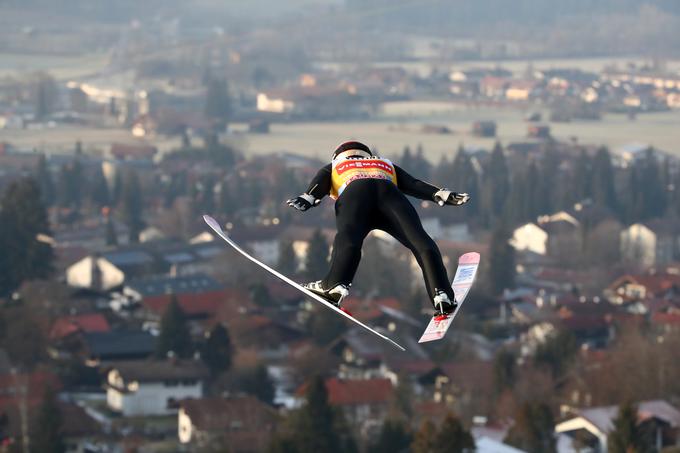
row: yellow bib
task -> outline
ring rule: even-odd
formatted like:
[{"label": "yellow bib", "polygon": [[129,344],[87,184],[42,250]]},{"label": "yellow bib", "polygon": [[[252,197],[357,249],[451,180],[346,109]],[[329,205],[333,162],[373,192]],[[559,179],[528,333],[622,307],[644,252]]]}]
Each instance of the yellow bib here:
[{"label": "yellow bib", "polygon": [[361,158],[359,159],[342,159],[332,162],[331,183],[331,191],[330,196],[335,199],[339,197],[347,186],[353,181],[366,178],[387,180],[397,184],[396,172],[394,166],[389,160],[380,158]]}]

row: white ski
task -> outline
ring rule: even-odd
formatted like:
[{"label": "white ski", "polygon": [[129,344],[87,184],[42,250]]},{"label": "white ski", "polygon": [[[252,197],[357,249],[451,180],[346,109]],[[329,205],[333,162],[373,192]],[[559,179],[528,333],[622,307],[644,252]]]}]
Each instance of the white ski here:
[{"label": "white ski", "polygon": [[233,248],[242,255],[262,268],[321,304],[346,318],[377,336],[389,342],[404,352],[406,350],[393,340],[369,327],[340,309],[331,304],[318,295],[310,291],[294,281],[272,268],[258,260],[245,251],[228,236],[223,230],[217,221],[208,215],[204,215],[203,218],[210,228],[224,240]]},{"label": "white ski", "polygon": [[480,254],[475,252],[470,252],[463,255],[459,258],[458,265],[452,286],[458,304],[456,310],[452,313],[448,315],[437,315],[433,316],[419,341],[421,343],[438,340],[442,339],[459,311],[474,281],[480,260]]}]

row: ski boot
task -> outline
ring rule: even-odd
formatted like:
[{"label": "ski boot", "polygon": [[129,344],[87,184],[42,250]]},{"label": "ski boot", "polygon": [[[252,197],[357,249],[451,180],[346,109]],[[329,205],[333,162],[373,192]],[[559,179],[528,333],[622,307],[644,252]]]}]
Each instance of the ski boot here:
[{"label": "ski boot", "polygon": [[433,303],[435,310],[434,316],[440,316],[445,317],[450,314],[455,312],[457,307],[457,303],[455,299],[452,301],[444,290],[435,289],[435,295],[433,299]]},{"label": "ski boot", "polygon": [[333,305],[339,308],[342,301],[349,293],[349,289],[347,285],[339,284],[328,290],[323,288],[321,280],[302,284],[303,287],[320,296]]}]

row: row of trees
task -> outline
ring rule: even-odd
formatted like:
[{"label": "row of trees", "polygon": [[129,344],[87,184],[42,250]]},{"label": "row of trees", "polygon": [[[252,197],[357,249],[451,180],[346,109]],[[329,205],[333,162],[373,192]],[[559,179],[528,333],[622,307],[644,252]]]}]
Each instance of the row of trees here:
[{"label": "row of trees", "polygon": [[417,177],[434,180],[436,184],[471,193],[473,202],[465,207],[464,218],[473,220],[484,227],[494,227],[500,219],[512,226],[534,220],[539,215],[572,208],[574,204],[588,200],[595,206],[608,212],[623,223],[633,223],[663,216],[680,214],[680,173],[675,162],[668,158],[663,159],[651,148],[626,167],[614,167],[608,148],[601,148],[593,155],[578,149],[559,149],[553,144],[547,144],[539,157],[527,159],[513,159],[511,167],[501,144],[497,142],[488,158],[475,161],[461,146],[452,162],[445,155],[434,168],[424,159],[422,149],[414,155],[407,147],[403,152],[398,163]]}]

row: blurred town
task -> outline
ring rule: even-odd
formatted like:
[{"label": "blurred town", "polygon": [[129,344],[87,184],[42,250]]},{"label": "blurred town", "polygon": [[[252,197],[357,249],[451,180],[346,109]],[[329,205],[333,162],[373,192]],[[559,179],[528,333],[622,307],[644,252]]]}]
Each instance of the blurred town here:
[{"label": "blurred town", "polygon": [[[596,40],[557,21],[563,32],[528,40],[509,25],[484,40],[460,24],[474,38],[456,39],[441,33],[446,25],[415,13],[409,34],[389,26],[406,22],[413,5],[401,10],[380,2],[311,3],[300,16],[283,7],[254,20],[227,19],[209,0],[183,18],[145,6],[133,17],[122,0],[116,6],[95,2],[83,10],[38,1],[0,5],[0,174],[0,452],[499,452],[680,452],[680,136],[680,11],[654,1],[607,20],[629,25],[625,39],[605,26]],[[263,261],[300,282],[323,278],[335,230],[332,199],[302,215],[284,202],[307,189],[308,182],[342,140],[364,137],[373,148],[418,178],[471,195],[471,203],[457,209],[411,199],[440,249],[452,276],[461,253],[479,251],[482,264],[476,284],[445,339],[434,343],[416,343],[432,314],[419,268],[409,251],[387,234],[375,230],[364,243],[363,259],[345,307],[357,318],[406,346],[405,353],[351,325],[237,255],[206,229],[201,214],[213,214],[233,239]],[[438,24],[428,36],[419,27],[424,23]],[[589,14],[588,8],[573,6],[577,18]],[[464,17],[477,18],[478,10],[471,6]]]}]

